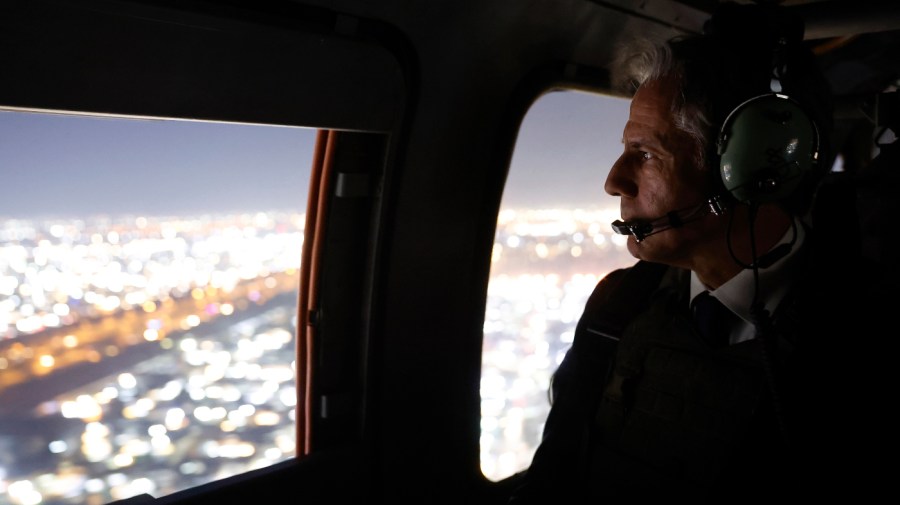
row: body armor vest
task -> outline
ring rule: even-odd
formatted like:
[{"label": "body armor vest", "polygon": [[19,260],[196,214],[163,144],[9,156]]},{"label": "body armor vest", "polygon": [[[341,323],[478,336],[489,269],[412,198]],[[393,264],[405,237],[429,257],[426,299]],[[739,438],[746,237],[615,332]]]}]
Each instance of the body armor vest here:
[{"label": "body armor vest", "polygon": [[[768,393],[760,340],[756,339],[717,349],[711,348],[697,332],[688,310],[686,272],[672,270],[663,279],[659,288],[651,296],[649,307],[632,319],[622,331],[612,366],[591,421],[588,453],[589,465],[586,494],[595,502],[631,501],[637,498],[680,497],[706,502],[733,478],[736,482],[755,465],[772,463],[784,449]],[[605,323],[594,320],[587,322],[585,329]],[[735,453],[745,459],[735,462]]]}]

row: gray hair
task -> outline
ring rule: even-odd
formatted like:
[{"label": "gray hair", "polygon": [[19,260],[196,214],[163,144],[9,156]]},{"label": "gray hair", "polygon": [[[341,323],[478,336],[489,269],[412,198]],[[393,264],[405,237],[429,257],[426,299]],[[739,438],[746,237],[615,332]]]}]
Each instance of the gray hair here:
[{"label": "gray hair", "polygon": [[627,94],[633,94],[639,86],[647,82],[674,76],[674,85],[678,87],[671,108],[676,128],[688,135],[695,142],[694,161],[697,167],[704,168],[708,160],[707,153],[715,139],[716,133],[711,116],[710,104],[701,93],[687,93],[688,84],[684,61],[678,59],[669,43],[656,43],[648,39],[637,39],[619,47],[614,68],[614,85]]}]

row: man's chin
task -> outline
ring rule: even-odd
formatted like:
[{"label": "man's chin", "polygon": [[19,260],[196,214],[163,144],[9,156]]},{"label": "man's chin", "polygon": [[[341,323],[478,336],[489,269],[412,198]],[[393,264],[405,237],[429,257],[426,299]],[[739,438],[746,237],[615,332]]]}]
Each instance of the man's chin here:
[{"label": "man's chin", "polygon": [[628,238],[627,245],[628,252],[636,259],[651,262],[660,262],[665,256],[665,242],[660,242],[659,237],[655,236],[651,237],[647,237],[639,243],[634,236]]},{"label": "man's chin", "polygon": [[626,246],[628,251],[631,255],[637,259],[643,259],[642,254],[644,247],[644,242],[638,242],[634,236],[629,236],[627,239]]}]

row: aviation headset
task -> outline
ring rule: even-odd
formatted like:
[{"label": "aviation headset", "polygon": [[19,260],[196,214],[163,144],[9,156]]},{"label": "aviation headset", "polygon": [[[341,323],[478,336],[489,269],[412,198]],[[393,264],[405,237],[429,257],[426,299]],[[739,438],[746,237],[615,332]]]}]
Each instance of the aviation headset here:
[{"label": "aviation headset", "polygon": [[[771,43],[769,91],[745,100],[727,114],[720,128],[715,148],[718,156],[721,180],[725,188],[736,200],[747,203],[782,201],[790,197],[804,179],[812,175],[818,167],[820,155],[820,132],[813,118],[791,94],[792,90],[782,91],[782,78],[788,70],[788,56],[802,39],[803,30],[802,21],[786,17],[780,9],[769,6],[745,6],[725,4],[706,28],[715,33],[718,46],[747,47],[748,41],[756,37],[759,44]],[[743,61],[731,61],[730,65],[745,65]],[[730,59],[737,55],[721,54]]]},{"label": "aviation headset", "polygon": [[774,92],[747,99],[728,114],[720,130],[717,141],[717,150],[721,179],[727,191],[739,202],[758,203],[784,200],[791,195],[803,179],[814,171],[819,160],[819,133],[816,125],[798,102],[787,95]]}]

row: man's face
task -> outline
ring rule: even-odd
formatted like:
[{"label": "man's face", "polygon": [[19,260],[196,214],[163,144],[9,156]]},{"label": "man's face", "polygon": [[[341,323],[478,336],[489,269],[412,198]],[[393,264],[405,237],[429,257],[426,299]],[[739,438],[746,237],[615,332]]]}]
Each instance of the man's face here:
[{"label": "man's face", "polygon": [[[654,220],[672,211],[693,207],[706,201],[711,195],[709,178],[703,167],[698,167],[693,155],[696,150],[695,142],[684,132],[676,128],[671,108],[674,97],[674,88],[667,79],[646,82],[638,90],[632,100],[629,119],[624,129],[623,137],[624,151],[611,169],[605,184],[605,191],[611,195],[620,197],[621,220]],[[698,246],[718,235],[719,222],[708,216],[697,221],[651,235],[639,243],[630,235],[628,239],[628,250],[636,258],[690,268],[692,255]]]}]

